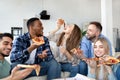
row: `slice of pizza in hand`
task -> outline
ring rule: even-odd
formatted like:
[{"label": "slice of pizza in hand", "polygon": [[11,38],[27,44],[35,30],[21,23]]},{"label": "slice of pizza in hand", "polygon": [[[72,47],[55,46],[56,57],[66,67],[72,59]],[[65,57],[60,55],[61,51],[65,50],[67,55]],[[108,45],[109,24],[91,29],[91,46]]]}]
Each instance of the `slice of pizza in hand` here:
[{"label": "slice of pizza in hand", "polygon": [[99,61],[99,58],[95,57],[96,58],[90,58],[90,60]]},{"label": "slice of pizza in hand", "polygon": [[37,77],[38,76],[39,76],[40,71],[41,67],[42,66],[37,65],[35,69]]},{"label": "slice of pizza in hand", "polygon": [[30,68],[35,69],[37,77],[38,75],[39,77],[39,74],[41,66],[39,65],[34,64],[36,65],[27,65],[23,64],[19,64],[16,66],[23,68]]},{"label": "slice of pizza in hand", "polygon": [[45,42],[44,43],[44,38],[42,37],[36,37],[32,39],[32,41],[40,45],[44,44]]},{"label": "slice of pizza in hand", "polygon": [[70,52],[75,53],[77,53],[77,49],[76,48],[72,48],[74,49],[70,50]]},{"label": "slice of pizza in hand", "polygon": [[107,57],[109,58],[105,61],[105,64],[116,64],[120,62],[120,60],[116,58],[109,56],[111,57]]}]

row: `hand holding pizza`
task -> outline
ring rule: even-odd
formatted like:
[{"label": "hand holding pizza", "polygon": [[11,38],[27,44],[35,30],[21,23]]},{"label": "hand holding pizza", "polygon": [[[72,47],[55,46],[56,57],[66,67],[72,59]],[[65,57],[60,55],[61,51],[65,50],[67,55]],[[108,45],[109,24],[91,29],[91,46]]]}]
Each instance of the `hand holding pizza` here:
[{"label": "hand holding pizza", "polygon": [[11,78],[8,80],[22,80],[32,72],[33,68],[32,68],[27,69],[29,68],[25,69],[20,70],[20,68],[23,68],[21,66],[17,66],[15,67],[14,67],[9,78]]},{"label": "hand holding pizza", "polygon": [[86,59],[85,62],[89,65],[91,69],[95,69],[97,66],[97,64],[95,60],[93,59],[95,58],[91,59],[93,58],[89,59]]},{"label": "hand holding pizza", "polygon": [[104,62],[101,64],[105,64],[110,66],[111,65],[116,64],[120,62],[120,60],[111,56],[107,55],[106,55],[101,58]]},{"label": "hand holding pizza", "polygon": [[83,51],[78,48],[74,48],[69,52],[71,52],[77,56],[77,57],[81,59],[85,58],[84,54],[83,56]]},{"label": "hand holding pizza", "polygon": [[44,44],[45,43],[44,40],[43,36],[41,37],[36,37],[31,40],[35,43],[34,44],[39,46]]},{"label": "hand holding pizza", "polygon": [[76,54],[77,54],[77,49],[76,48],[72,48],[74,49],[70,50],[71,53]]},{"label": "hand holding pizza", "polygon": [[38,76],[41,68],[41,66],[36,64],[32,65],[19,64],[18,63],[17,67],[24,68],[26,68],[26,70],[29,69],[33,69],[31,70],[35,69],[36,73],[37,77]]},{"label": "hand holding pizza", "polygon": [[62,24],[63,25],[64,24],[64,20],[62,19],[58,19],[57,22],[57,27],[60,28]]}]

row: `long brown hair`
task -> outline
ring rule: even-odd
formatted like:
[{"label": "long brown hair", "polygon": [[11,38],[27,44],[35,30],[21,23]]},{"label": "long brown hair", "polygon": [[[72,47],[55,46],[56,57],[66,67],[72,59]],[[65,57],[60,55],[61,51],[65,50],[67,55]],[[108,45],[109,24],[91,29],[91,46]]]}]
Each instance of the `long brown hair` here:
[{"label": "long brown hair", "polygon": [[[71,49],[76,48],[78,47],[82,36],[80,28],[75,24],[74,23],[74,28],[71,33],[67,40],[66,41],[66,48],[68,52],[69,50],[69,53]],[[61,33],[60,37],[57,43],[57,46],[60,46],[61,43],[65,34],[64,32],[62,33]]]}]

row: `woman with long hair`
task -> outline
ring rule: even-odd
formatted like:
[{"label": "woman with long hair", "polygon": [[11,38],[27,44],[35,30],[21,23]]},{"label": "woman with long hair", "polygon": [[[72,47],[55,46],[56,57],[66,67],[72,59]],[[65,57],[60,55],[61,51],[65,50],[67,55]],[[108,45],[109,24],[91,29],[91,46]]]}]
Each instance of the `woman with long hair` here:
[{"label": "woman with long hair", "polygon": [[[79,26],[78,26],[75,24],[69,24],[69,25],[64,23],[64,20],[60,19],[58,19],[57,22],[57,28],[55,30],[51,31],[48,37],[48,38],[50,41],[54,41],[56,44],[57,48],[56,53],[53,54],[57,54],[57,60],[61,65],[61,69],[62,71],[66,71],[70,72],[70,77],[74,77],[77,73],[79,70],[79,68],[77,64],[79,63],[79,60],[76,55],[75,55],[70,51],[74,48],[79,48],[79,44],[82,36],[81,34],[81,30],[80,30]],[[57,33],[61,28],[63,24],[64,26],[64,28],[62,32],[58,33]]]},{"label": "woman with long hair", "polygon": [[107,57],[111,57],[108,55],[110,54],[109,50],[109,46],[107,41],[105,40],[107,39],[102,38],[98,38],[94,43],[94,52],[95,58],[98,58],[99,60],[90,59],[86,61],[88,64],[88,77],[91,77],[96,79],[97,80],[116,80],[112,70],[112,65],[105,64],[104,61],[105,61],[109,58]]}]

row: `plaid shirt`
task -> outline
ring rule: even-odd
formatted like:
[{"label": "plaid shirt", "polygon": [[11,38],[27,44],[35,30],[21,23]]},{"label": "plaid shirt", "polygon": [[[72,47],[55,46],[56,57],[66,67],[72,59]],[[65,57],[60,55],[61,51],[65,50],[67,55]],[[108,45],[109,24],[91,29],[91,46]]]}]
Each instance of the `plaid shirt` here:
[{"label": "plaid shirt", "polygon": [[[25,34],[15,39],[13,43],[13,47],[12,48],[10,57],[11,63],[18,62],[22,64],[23,64],[28,60],[30,55],[28,51],[27,50],[27,49],[30,45],[30,39],[31,41],[30,34],[28,33]],[[44,61],[48,61],[52,59],[53,57],[53,55],[51,51],[48,39],[44,36],[44,38],[45,44],[44,44],[37,48],[36,52],[35,61],[34,63],[36,64],[41,63],[39,62],[46,60]],[[37,54],[41,54],[43,50],[45,50],[48,49],[47,53],[47,57],[44,59],[42,59],[38,58]]]}]

